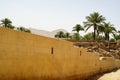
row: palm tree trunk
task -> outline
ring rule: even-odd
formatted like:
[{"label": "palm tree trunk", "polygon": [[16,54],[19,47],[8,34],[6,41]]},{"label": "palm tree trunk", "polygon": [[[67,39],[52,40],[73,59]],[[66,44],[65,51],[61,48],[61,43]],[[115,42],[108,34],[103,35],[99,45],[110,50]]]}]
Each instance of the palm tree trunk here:
[{"label": "palm tree trunk", "polygon": [[94,25],[94,28],[93,39],[96,40],[96,25]]},{"label": "palm tree trunk", "polygon": [[5,28],[7,28],[7,24],[3,24],[5,25]]},{"label": "palm tree trunk", "polygon": [[107,35],[107,39],[109,42],[109,32]]},{"label": "palm tree trunk", "polygon": [[105,40],[107,40],[107,33],[105,33]]},{"label": "palm tree trunk", "polygon": [[109,33],[105,33],[105,40],[109,40]]}]

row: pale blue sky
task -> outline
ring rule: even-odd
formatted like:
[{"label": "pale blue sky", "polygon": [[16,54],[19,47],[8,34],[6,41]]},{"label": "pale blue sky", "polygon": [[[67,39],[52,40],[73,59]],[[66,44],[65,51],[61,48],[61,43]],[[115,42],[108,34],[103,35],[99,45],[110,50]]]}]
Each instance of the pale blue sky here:
[{"label": "pale blue sky", "polygon": [[80,23],[81,25],[84,20],[85,22],[85,16],[87,16],[91,13],[96,12],[98,12],[105,17],[106,17],[107,21],[109,21],[113,24],[114,24],[117,29],[120,29],[120,20],[119,22],[120,14],[120,0],[0,0],[0,19],[7,18],[11,19],[13,21],[13,25],[18,26],[24,26],[28,28],[31,27],[33,28],[45,30],[52,31],[52,30],[62,28],[67,30],[70,31],[72,30],[72,27]]}]

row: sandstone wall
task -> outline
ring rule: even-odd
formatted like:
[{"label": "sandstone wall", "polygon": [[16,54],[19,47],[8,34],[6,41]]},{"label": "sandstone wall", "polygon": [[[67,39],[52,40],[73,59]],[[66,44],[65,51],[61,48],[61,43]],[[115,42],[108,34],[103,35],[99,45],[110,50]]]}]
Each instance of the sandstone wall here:
[{"label": "sandstone wall", "polygon": [[113,69],[117,67],[120,67],[120,62],[119,60],[115,60],[111,58],[107,58],[104,60],[99,60],[99,56],[97,54],[89,53],[88,53],[85,48],[78,48],[76,47],[70,42],[58,39],[54,39],[36,35],[28,33],[21,32],[3,28],[0,28],[0,80],[12,80],[16,79],[19,80],[24,79],[28,80],[33,79],[39,80],[46,79],[71,79],[77,77],[82,78],[95,74],[99,72],[102,72]]}]

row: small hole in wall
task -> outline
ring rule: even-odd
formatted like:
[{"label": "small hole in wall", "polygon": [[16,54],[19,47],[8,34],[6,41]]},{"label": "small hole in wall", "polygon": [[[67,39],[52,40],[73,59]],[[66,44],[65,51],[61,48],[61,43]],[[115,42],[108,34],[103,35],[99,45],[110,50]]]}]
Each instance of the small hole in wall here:
[{"label": "small hole in wall", "polygon": [[81,55],[81,50],[80,52],[80,57]]},{"label": "small hole in wall", "polygon": [[51,54],[55,53],[54,52],[54,48],[52,46],[51,50]]},{"label": "small hole in wall", "polygon": [[82,47],[80,44],[79,47]]}]

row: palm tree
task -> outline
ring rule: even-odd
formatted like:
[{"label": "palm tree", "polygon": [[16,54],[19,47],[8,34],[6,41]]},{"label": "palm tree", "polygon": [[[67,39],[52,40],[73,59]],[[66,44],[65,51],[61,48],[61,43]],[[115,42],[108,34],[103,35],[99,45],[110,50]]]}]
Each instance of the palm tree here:
[{"label": "palm tree", "polygon": [[71,31],[76,31],[79,35],[79,31],[83,31],[84,29],[80,24],[76,24],[76,26],[72,28],[74,29]]},{"label": "palm tree", "polygon": [[4,19],[2,19],[1,21],[2,23],[0,24],[4,26],[2,27],[9,28],[11,25],[12,21],[10,19],[6,18]]},{"label": "palm tree", "polygon": [[76,41],[79,41],[82,37],[78,34],[80,33],[75,33],[72,35],[72,39]]},{"label": "palm tree", "polygon": [[98,25],[99,27],[101,23],[105,21],[105,17],[104,17],[97,12],[93,12],[95,13],[89,14],[91,15],[86,17],[87,21],[85,22],[84,23],[84,27],[87,28],[86,31],[91,27],[95,28],[94,29],[93,35],[93,39],[96,40],[96,35],[98,27]]},{"label": "palm tree", "polygon": [[92,38],[93,33],[87,33],[87,34],[83,36],[83,40],[93,40],[93,36]]},{"label": "palm tree", "polygon": [[71,34],[67,32],[66,34],[65,32],[65,38],[67,38],[67,39],[71,37],[70,35]]},{"label": "palm tree", "polygon": [[58,31],[60,32],[56,32],[58,33],[54,36],[57,38],[64,38],[65,36],[64,32],[62,31]]},{"label": "palm tree", "polygon": [[115,28],[110,22],[106,23],[104,22],[103,26],[104,28],[103,33],[104,31],[105,39],[105,40],[109,40],[110,36],[109,38],[111,32],[114,36],[114,32],[116,32],[116,29]]}]

